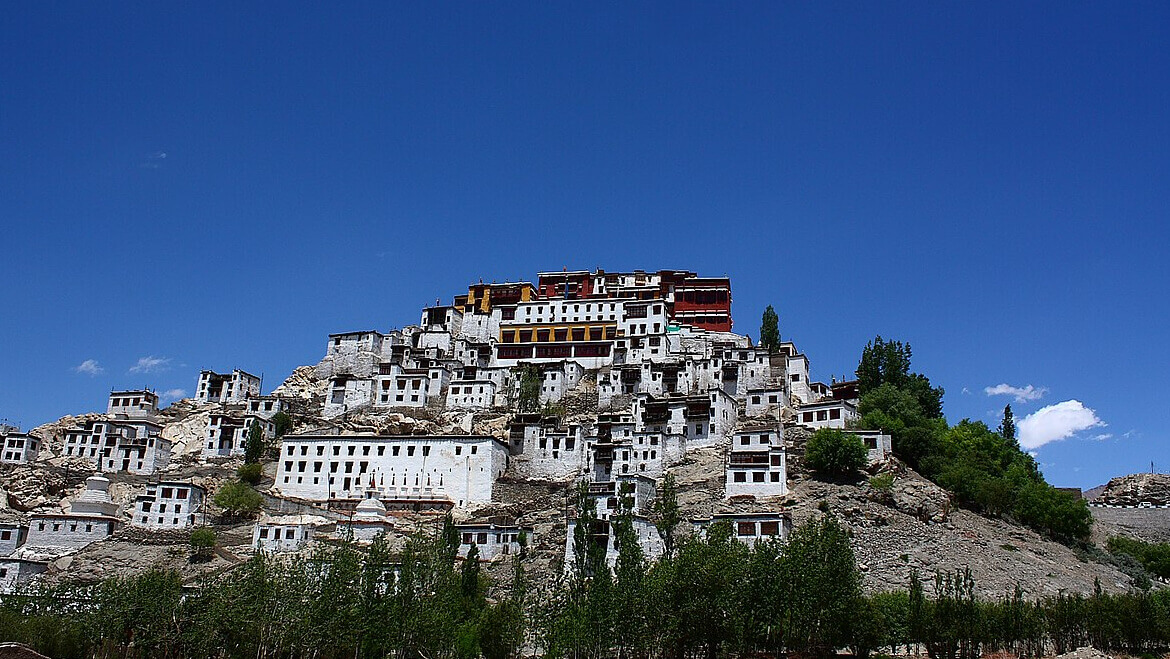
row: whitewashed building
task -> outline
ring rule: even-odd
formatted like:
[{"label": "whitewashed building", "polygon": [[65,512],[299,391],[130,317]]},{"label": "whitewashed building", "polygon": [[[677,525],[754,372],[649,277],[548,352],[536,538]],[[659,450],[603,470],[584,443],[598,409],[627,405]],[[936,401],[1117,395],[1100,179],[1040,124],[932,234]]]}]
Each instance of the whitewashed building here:
[{"label": "whitewashed building", "polygon": [[9,556],[18,548],[24,544],[27,538],[28,528],[26,524],[11,522],[0,523],[0,556]]},{"label": "whitewashed building", "polygon": [[787,495],[786,453],[780,429],[773,427],[763,427],[738,431],[733,436],[726,462],[725,498],[744,496],[765,497]]},{"label": "whitewashed building", "polygon": [[159,397],[155,392],[145,389],[141,390],[134,390],[112,391],[108,397],[107,414],[118,418],[141,419],[153,419],[158,413],[158,407]]},{"label": "whitewashed building", "polygon": [[247,403],[247,412],[249,416],[253,416],[270,421],[276,414],[283,412],[287,413],[289,409],[288,403],[280,397],[274,396],[261,396],[250,398]]},{"label": "whitewashed building", "polygon": [[0,454],[0,463],[11,464],[27,464],[36,460],[42,445],[41,439],[37,436],[29,433],[22,433],[17,429],[10,426],[0,425],[0,446],[2,450]]},{"label": "whitewashed building", "polygon": [[109,497],[109,479],[99,475],[88,477],[84,491],[71,502],[69,513],[35,513],[30,515],[28,536],[25,546],[32,548],[42,548],[62,550],[75,550],[109,537],[122,525],[117,506]]},{"label": "whitewashed building", "polygon": [[22,585],[47,571],[47,563],[45,562],[12,557],[0,558],[0,594],[11,594],[18,591]]},{"label": "whitewashed building", "polygon": [[525,536],[525,542],[531,545],[534,537],[532,528],[513,524],[505,524],[490,522],[472,523],[456,525],[461,539],[457,554],[462,558],[467,558],[472,546],[476,546],[479,561],[491,561],[501,556],[513,556],[519,553],[521,548],[521,536]]},{"label": "whitewashed building", "polygon": [[867,449],[867,459],[870,464],[881,462],[889,458],[892,453],[892,437],[880,430],[846,430],[845,432],[856,435],[861,438]]},{"label": "whitewashed building", "polygon": [[318,530],[324,530],[329,523],[323,518],[310,515],[286,515],[265,518],[256,523],[253,528],[252,546],[257,552],[278,553],[298,551],[310,543]]},{"label": "whitewashed building", "polygon": [[243,404],[249,399],[260,395],[261,387],[261,381],[259,377],[235,368],[231,373],[219,373],[209,370],[201,371],[194,400],[202,403]]},{"label": "whitewashed building", "polygon": [[470,435],[462,436],[288,435],[282,441],[275,486],[284,495],[313,500],[354,499],[362,497],[367,484],[371,482],[383,493],[383,501],[399,496],[431,493],[445,496],[456,508],[491,501],[494,481],[507,469],[509,456],[507,445],[493,437]]},{"label": "whitewashed building", "polygon": [[825,399],[820,401],[801,405],[797,412],[797,423],[814,429],[829,428],[842,429],[856,424],[860,417],[855,404],[842,400]]},{"label": "whitewashed building", "polygon": [[785,510],[776,512],[742,513],[724,513],[712,515],[711,517],[691,520],[697,536],[704,537],[712,525],[721,522],[729,524],[732,536],[741,542],[753,547],[757,542],[775,539],[786,540],[792,528],[791,516]]},{"label": "whitewashed building", "polygon": [[448,409],[486,410],[495,407],[497,384],[489,380],[473,380],[469,381],[461,380],[452,382],[448,388],[446,399],[446,405]]},{"label": "whitewashed building", "polygon": [[132,526],[153,529],[184,529],[192,527],[196,524],[197,516],[202,510],[206,494],[205,488],[192,483],[172,481],[163,481],[147,487],[143,494],[136,497],[131,522]]},{"label": "whitewashed building", "polygon": [[[649,561],[661,557],[665,551],[665,544],[653,521],[646,517],[635,515],[632,519],[633,529],[644,556]],[[610,520],[597,520],[590,532],[585,535],[586,541],[605,546],[605,561],[612,570],[616,564],[618,553],[613,525]],[[576,562],[576,544],[575,540],[577,523],[577,518],[567,521],[567,535],[565,551],[565,568],[567,572],[573,570]]]}]

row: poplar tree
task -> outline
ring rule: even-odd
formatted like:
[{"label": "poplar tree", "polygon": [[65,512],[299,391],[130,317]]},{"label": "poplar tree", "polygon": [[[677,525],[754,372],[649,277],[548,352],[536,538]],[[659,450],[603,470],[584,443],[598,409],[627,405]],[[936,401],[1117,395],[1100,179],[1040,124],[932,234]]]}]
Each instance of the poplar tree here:
[{"label": "poplar tree", "polygon": [[774,354],[779,350],[780,344],[780,334],[778,326],[778,316],[772,306],[769,304],[763,313],[760,334],[760,347],[765,348],[770,354]]}]

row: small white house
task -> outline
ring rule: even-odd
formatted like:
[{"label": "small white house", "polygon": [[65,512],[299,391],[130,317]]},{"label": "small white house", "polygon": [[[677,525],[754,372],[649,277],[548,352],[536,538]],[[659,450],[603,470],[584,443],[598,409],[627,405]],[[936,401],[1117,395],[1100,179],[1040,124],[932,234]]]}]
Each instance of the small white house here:
[{"label": "small white house", "polygon": [[327,522],[324,518],[308,515],[287,515],[263,519],[254,525],[252,546],[257,552],[278,553],[296,551],[306,546],[312,539],[316,529],[326,526]]},{"label": "small white house", "polygon": [[787,495],[786,454],[781,433],[777,428],[757,428],[738,431],[733,436],[726,463],[725,497],[750,496],[761,497]]},{"label": "small white house", "polygon": [[[636,515],[632,519],[632,526],[644,555],[647,560],[655,560],[665,552],[665,544],[653,521],[645,517]],[[609,520],[597,520],[592,529],[584,535],[585,541],[605,546],[606,562],[611,569],[615,566],[618,554],[613,526]],[[567,535],[565,553],[565,569],[570,572],[574,567],[576,556],[576,535],[577,519],[570,519],[567,523]]]},{"label": "small white house", "polygon": [[528,544],[532,543],[534,529],[513,524],[476,523],[456,525],[460,535],[460,545],[457,554],[462,558],[466,558],[472,546],[476,546],[479,561],[491,561],[500,556],[517,555],[520,550],[520,536],[524,535]]},{"label": "small white house", "polygon": [[282,399],[276,396],[259,396],[248,399],[247,410],[248,415],[260,418],[266,420],[270,420],[278,413],[288,411],[288,404]]},{"label": "small white house", "polygon": [[860,418],[855,404],[844,400],[827,399],[818,402],[801,405],[797,413],[797,423],[815,429],[828,428],[843,429],[856,423]]},{"label": "small white house", "polygon": [[16,428],[0,425],[0,446],[2,450],[0,454],[0,463],[11,464],[25,464],[35,461],[41,448],[41,439],[35,435],[19,432]]},{"label": "small white house", "polygon": [[196,522],[196,516],[202,509],[206,494],[204,487],[185,482],[165,481],[147,487],[144,493],[136,498],[131,522],[132,526],[154,529],[185,529],[194,526]]},{"label": "small white house", "polygon": [[259,377],[235,368],[231,373],[220,374],[210,370],[201,371],[195,397],[196,402],[207,403],[239,404],[245,402],[250,398],[260,395],[261,381]]},{"label": "small white house", "polygon": [[483,410],[492,409],[494,402],[497,388],[495,382],[487,380],[454,381],[449,385],[446,398],[446,406],[450,409]]},{"label": "small white house", "polygon": [[47,563],[43,562],[10,557],[8,558],[0,558],[0,594],[11,594],[17,591],[20,586],[40,574],[44,573],[47,569]]},{"label": "small white house", "polygon": [[71,504],[69,513],[38,513],[30,515],[28,536],[25,545],[29,547],[75,550],[109,537],[121,526],[122,522],[118,514],[118,506],[110,499],[109,492],[110,481],[103,476],[95,475],[86,479],[86,488]]},{"label": "small white house", "polygon": [[108,401],[107,414],[115,417],[137,419],[153,419],[158,413],[158,407],[159,397],[155,392],[145,389],[139,390],[114,391],[110,393]]},{"label": "small white house", "polygon": [[9,556],[18,548],[25,543],[28,533],[28,526],[24,524],[9,522],[7,523],[0,523],[0,556]]},{"label": "small white house", "polygon": [[786,540],[792,528],[791,516],[785,510],[777,512],[745,513],[725,513],[712,515],[711,517],[691,520],[695,531],[701,537],[705,535],[713,524],[721,522],[729,523],[733,537],[753,547],[757,542],[774,539]]},{"label": "small white house", "polygon": [[890,435],[886,434],[880,430],[847,430],[848,433],[856,435],[862,439],[867,449],[868,455],[867,454],[868,462],[872,464],[886,460],[892,454],[892,439]]}]

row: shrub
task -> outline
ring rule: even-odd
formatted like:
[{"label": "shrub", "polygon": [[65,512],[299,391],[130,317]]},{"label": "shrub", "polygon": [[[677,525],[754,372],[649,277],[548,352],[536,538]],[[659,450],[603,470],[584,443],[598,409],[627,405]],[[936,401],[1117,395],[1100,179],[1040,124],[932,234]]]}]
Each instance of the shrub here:
[{"label": "shrub", "polygon": [[824,428],[816,431],[808,441],[805,454],[806,461],[811,468],[821,474],[829,476],[843,476],[852,474],[866,465],[868,452],[861,438],[837,429]]},{"label": "shrub", "polygon": [[237,471],[237,475],[240,481],[253,485],[259,483],[263,474],[262,464],[258,463],[249,463],[241,466]]},{"label": "shrub", "polygon": [[274,414],[271,420],[275,427],[275,433],[276,437],[283,437],[293,426],[293,419],[286,413],[282,411]]},{"label": "shrub", "polygon": [[230,482],[219,489],[213,500],[216,505],[224,510],[225,516],[230,517],[244,516],[253,514],[261,508],[263,500],[260,494],[246,483],[240,482]]},{"label": "shrub", "polygon": [[210,556],[217,543],[217,534],[213,529],[206,527],[201,527],[192,531],[189,538],[189,542],[192,553],[192,558],[205,558]]}]

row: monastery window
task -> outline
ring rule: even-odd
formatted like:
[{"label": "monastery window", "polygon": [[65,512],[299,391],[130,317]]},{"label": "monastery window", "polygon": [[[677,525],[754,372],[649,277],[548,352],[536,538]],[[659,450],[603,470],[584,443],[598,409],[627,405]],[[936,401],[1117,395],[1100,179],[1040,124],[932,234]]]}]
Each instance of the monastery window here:
[{"label": "monastery window", "polygon": [[298,471],[300,472],[304,472],[306,467],[306,462],[304,461],[299,461],[298,464]]},{"label": "monastery window", "polygon": [[324,454],[324,446],[317,446],[316,449],[316,455],[319,456],[323,456]]},{"label": "monastery window", "polygon": [[770,395],[769,398],[769,403],[773,404],[778,403],[778,396],[774,395]]},{"label": "monastery window", "polygon": [[741,537],[748,537],[756,535],[756,526],[755,522],[737,522],[737,535]]},{"label": "monastery window", "polygon": [[801,378],[799,373],[793,373],[790,377],[790,381],[793,382],[798,382],[802,379]]},{"label": "monastery window", "polygon": [[412,446],[407,446],[407,455],[410,456],[414,456],[416,446],[410,445]]},{"label": "monastery window", "polygon": [[335,445],[331,448],[333,448],[333,455],[335,456],[339,456],[340,454],[340,447],[339,445]]},{"label": "monastery window", "polygon": [[760,524],[760,536],[774,536],[779,535],[779,522],[775,521],[762,521]]},{"label": "monastery window", "polygon": [[741,445],[749,445],[750,441],[750,436],[741,436]]},{"label": "monastery window", "polygon": [[294,539],[295,535],[295,533],[294,529],[290,528],[285,530],[285,538],[288,539]]},{"label": "monastery window", "polygon": [[471,452],[472,454],[476,454],[477,452],[477,446],[472,446],[471,448]]},{"label": "monastery window", "polygon": [[268,539],[268,533],[269,529],[264,527],[260,527],[258,537],[264,539]]},{"label": "monastery window", "polygon": [[321,471],[323,463],[319,461],[313,463],[313,469],[314,473],[318,473]]},{"label": "monastery window", "polygon": [[286,461],[285,464],[285,471],[292,471],[292,467],[293,463],[292,461]]},{"label": "monastery window", "polygon": [[[339,470],[340,463],[336,462],[330,462],[330,473],[335,473]],[[331,477],[330,481],[332,484],[333,480]]]},{"label": "monastery window", "polygon": [[756,471],[758,472],[753,472],[753,482],[758,483],[763,483],[765,480],[765,473],[761,471]]},{"label": "monastery window", "polygon": [[550,334],[550,330],[546,329],[542,330],[536,330],[535,333],[536,337],[534,340],[538,342],[548,342]]},{"label": "monastery window", "polygon": [[802,412],[802,422],[813,422],[813,412]]},{"label": "monastery window", "polygon": [[841,413],[840,409],[831,409],[829,412],[829,419],[840,419]]},{"label": "monastery window", "polygon": [[761,397],[759,396],[752,396],[751,400],[753,404],[757,405],[761,403]]},{"label": "monastery window", "polygon": [[816,411],[817,421],[823,421],[827,420],[827,411],[823,410]]},{"label": "monastery window", "polygon": [[400,446],[393,446],[392,449],[392,455],[396,457],[399,456],[400,452]]},{"label": "monastery window", "polygon": [[356,446],[354,445],[349,445],[347,448],[347,453],[350,457],[351,456],[355,455]]},{"label": "monastery window", "polygon": [[455,449],[455,455],[457,455],[457,456],[462,454],[462,447],[460,446],[456,446]]},{"label": "monastery window", "polygon": [[348,474],[348,473],[352,473],[353,467],[353,462],[349,461],[345,462],[345,467],[344,472]]},{"label": "monastery window", "polygon": [[741,471],[733,472],[733,482],[740,483],[746,482],[746,473]]},{"label": "monastery window", "polygon": [[775,483],[780,481],[780,473],[778,472],[771,472],[771,481]]}]

